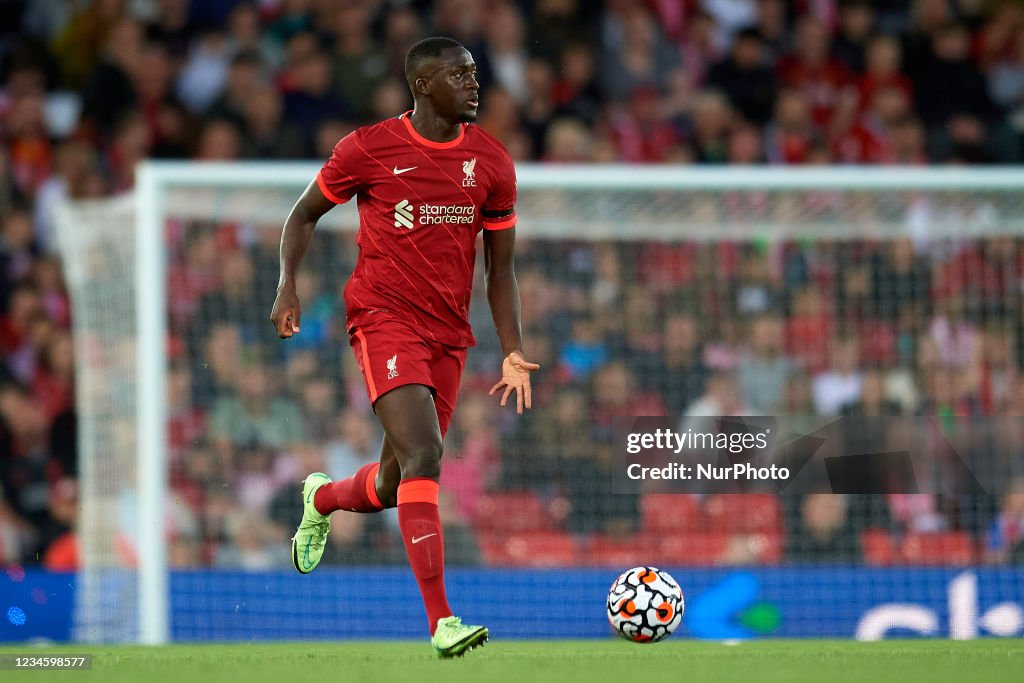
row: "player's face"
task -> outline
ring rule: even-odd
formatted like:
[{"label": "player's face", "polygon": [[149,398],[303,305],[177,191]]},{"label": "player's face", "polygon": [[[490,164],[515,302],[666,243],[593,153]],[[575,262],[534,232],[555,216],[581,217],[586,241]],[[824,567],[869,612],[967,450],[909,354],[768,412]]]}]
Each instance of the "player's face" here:
[{"label": "player's face", "polygon": [[443,62],[431,78],[434,103],[438,113],[458,121],[471,122],[476,120],[479,101],[479,85],[476,78],[477,70],[471,54],[463,48],[450,48],[443,53]]}]

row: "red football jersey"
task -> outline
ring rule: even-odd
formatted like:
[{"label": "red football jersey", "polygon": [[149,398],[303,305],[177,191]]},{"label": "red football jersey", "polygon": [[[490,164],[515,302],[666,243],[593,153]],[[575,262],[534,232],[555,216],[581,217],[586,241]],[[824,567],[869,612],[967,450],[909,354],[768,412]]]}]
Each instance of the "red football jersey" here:
[{"label": "red football jersey", "polygon": [[357,235],[358,261],[344,292],[349,329],[386,317],[400,317],[416,328],[426,339],[451,346],[466,347],[476,343],[467,317],[475,262],[476,236],[481,229],[500,230],[515,226],[516,177],[513,162],[501,143],[475,125],[463,124],[456,139],[441,143],[425,139],[415,131],[407,114],[359,129],[339,141],[315,179],[323,194],[335,203],[344,203],[356,195],[361,224]]}]

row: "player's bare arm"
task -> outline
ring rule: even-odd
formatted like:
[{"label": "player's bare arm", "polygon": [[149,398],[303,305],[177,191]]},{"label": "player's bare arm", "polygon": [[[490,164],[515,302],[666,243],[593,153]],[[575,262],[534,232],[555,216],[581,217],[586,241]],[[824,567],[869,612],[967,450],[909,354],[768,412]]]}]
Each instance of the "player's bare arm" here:
[{"label": "player's bare arm", "polygon": [[517,413],[522,414],[524,409],[532,409],[532,398],[529,372],[539,369],[539,365],[526,360],[522,351],[522,341],[519,292],[514,271],[514,253],[515,227],[502,230],[485,231],[484,241],[485,282],[488,301],[504,356],[501,379],[489,392],[492,396],[500,389],[504,389],[500,404],[505,406],[511,393],[516,391]]},{"label": "player's bare arm", "polygon": [[318,220],[336,204],[325,196],[315,180],[310,183],[291,210],[285,222],[281,240],[280,253],[280,275],[277,293],[270,318],[280,338],[289,338],[300,331],[301,306],[295,289],[295,275],[308,248]]}]

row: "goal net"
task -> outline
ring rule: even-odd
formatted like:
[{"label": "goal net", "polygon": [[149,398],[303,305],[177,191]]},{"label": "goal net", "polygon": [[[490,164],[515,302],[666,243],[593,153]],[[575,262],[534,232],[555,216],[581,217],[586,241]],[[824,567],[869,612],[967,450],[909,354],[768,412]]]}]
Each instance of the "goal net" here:
[{"label": "goal net", "polygon": [[[532,413],[520,418],[487,396],[502,360],[482,288],[480,263],[470,315],[479,344],[470,352],[455,418],[445,444],[441,500],[453,606],[507,636],[604,636],[603,592],[619,572],[638,563],[669,568],[688,594],[684,630],[701,638],[763,635],[878,637],[890,632],[960,636],[1020,634],[1024,583],[1024,460],[1021,456],[1024,254],[1023,172],[946,169],[705,170],[525,166],[520,171],[516,263],[527,357],[538,362]],[[344,478],[379,455],[381,435],[348,343],[341,292],[357,258],[355,201],[324,218],[298,276],[303,332],[282,343],[268,321],[278,276],[278,241],[287,211],[318,169],[315,165],[144,164],[133,197],[63,206],[57,224],[73,303],[81,438],[81,567],[76,596],[75,639],[102,641],[421,636],[423,615],[393,515],[336,514],[322,568],[306,578],[290,569],[288,540],[301,513],[298,483],[311,471]],[[868,437],[893,425],[938,425],[982,483],[966,493],[955,486],[858,491],[785,491],[763,485],[741,494],[704,487],[678,491],[644,480],[622,495],[616,418],[655,415],[686,431],[702,416],[732,415],[846,419],[846,433],[860,429],[861,448],[887,450]],[[536,602],[568,601],[554,620],[537,610]],[[390,615],[386,624],[352,619],[358,613]]]}]

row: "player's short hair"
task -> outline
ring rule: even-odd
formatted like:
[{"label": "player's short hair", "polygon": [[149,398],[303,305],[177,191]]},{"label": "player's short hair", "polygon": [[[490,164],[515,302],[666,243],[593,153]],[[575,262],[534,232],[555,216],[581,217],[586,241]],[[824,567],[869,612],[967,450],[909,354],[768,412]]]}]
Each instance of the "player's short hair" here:
[{"label": "player's short hair", "polygon": [[453,48],[464,48],[462,44],[455,40],[447,37],[428,37],[414,44],[408,51],[405,62],[405,75],[411,87],[415,79],[415,73],[421,63],[429,59],[440,58],[445,50]]}]

